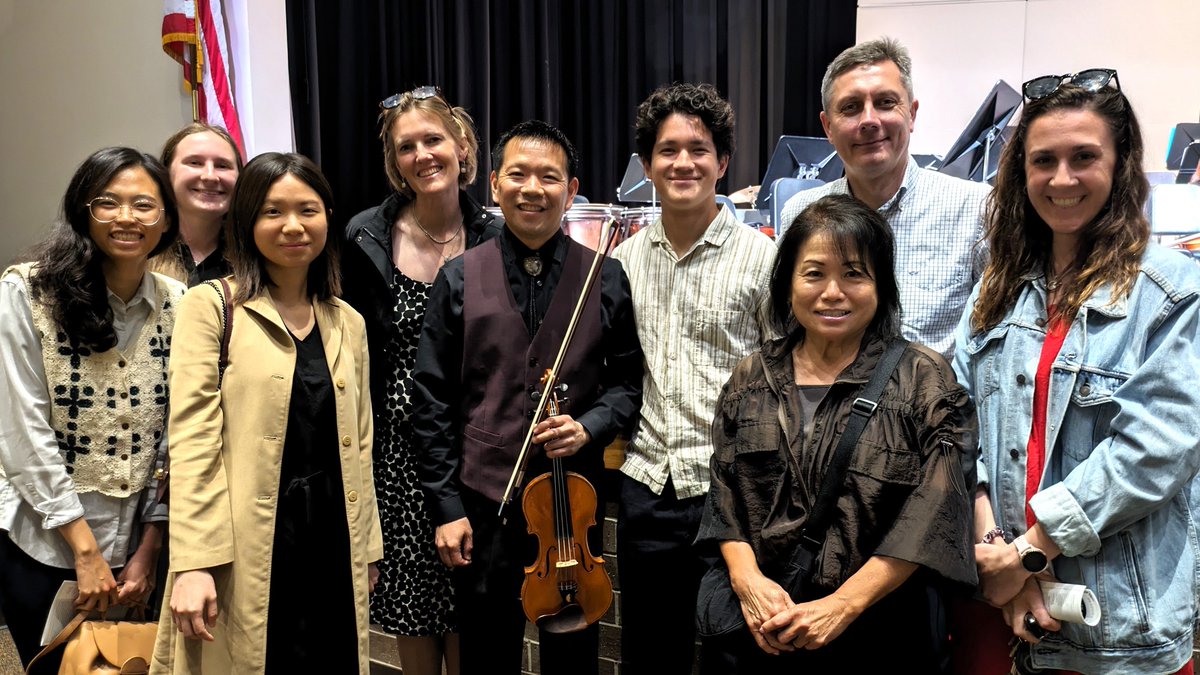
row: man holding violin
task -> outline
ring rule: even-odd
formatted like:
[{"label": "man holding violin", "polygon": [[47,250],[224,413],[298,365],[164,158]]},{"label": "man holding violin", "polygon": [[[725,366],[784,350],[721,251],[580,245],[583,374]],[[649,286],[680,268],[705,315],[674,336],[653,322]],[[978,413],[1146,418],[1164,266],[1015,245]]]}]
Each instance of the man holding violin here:
[{"label": "man holding violin", "polygon": [[[422,482],[436,529],[435,539],[442,562],[453,568],[463,673],[519,673],[525,622],[520,594],[525,566],[548,554],[528,532],[519,497],[499,515],[503,495],[531,421],[542,406],[541,377],[553,366],[579,300],[586,293],[571,341],[556,376],[562,413],[542,420],[532,431],[533,450],[524,473],[529,480],[548,470],[551,458],[563,458],[566,467],[597,483],[603,469],[603,448],[621,431],[631,429],[641,403],[642,353],[635,326],[629,282],[618,261],[603,260],[597,284],[584,288],[594,252],[562,234],[561,219],[578,190],[576,151],[563,133],[542,121],[528,121],[503,134],[493,152],[492,193],[506,220],[503,234],[447,263],[433,282],[416,360],[414,423]],[[595,673],[598,669],[598,624],[568,634],[540,631],[541,673]],[[594,556],[600,555],[600,527],[592,527],[585,537]],[[602,523],[604,499],[597,499],[593,518]]]}]

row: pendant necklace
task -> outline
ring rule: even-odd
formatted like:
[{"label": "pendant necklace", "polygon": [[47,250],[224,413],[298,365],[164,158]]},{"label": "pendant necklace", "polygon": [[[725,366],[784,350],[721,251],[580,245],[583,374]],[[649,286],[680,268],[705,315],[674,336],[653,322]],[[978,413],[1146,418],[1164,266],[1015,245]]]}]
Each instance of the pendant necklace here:
[{"label": "pendant necklace", "polygon": [[1073,267],[1069,267],[1057,275],[1051,275],[1048,271],[1044,274],[1046,290],[1052,293],[1058,290],[1063,284],[1064,279],[1071,271]]},{"label": "pendant necklace", "polygon": [[[444,240],[440,240],[434,237],[423,225],[420,221],[416,213],[415,204],[410,212],[414,222],[430,241],[442,247],[454,242],[461,234],[463,227],[461,223],[452,235]],[[444,249],[441,252],[444,262],[449,262],[453,255],[446,255]]]}]

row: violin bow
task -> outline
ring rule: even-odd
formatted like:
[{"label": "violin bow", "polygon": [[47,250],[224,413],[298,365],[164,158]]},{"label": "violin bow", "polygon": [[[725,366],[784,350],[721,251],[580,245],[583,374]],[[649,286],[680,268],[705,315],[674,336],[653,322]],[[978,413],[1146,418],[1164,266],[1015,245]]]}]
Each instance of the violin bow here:
[{"label": "violin bow", "polygon": [[599,242],[580,295],[576,303],[553,365],[547,372],[539,402],[524,439],[512,473],[505,489],[498,515],[503,516],[505,508],[512,502],[516,491],[523,481],[535,428],[544,418],[545,402],[557,384],[559,371],[590,292],[598,276],[600,265],[607,256],[617,230],[618,221],[610,215],[601,230]]}]

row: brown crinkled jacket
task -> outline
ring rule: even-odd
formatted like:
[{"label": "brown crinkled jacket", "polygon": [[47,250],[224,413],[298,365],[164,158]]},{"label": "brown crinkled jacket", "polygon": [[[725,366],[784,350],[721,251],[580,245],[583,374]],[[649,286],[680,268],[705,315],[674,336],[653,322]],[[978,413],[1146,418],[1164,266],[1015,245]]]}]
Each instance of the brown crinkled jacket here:
[{"label": "brown crinkled jacket", "polygon": [[[922,565],[945,579],[970,584],[977,582],[973,551],[971,494],[975,485],[974,467],[977,425],[974,406],[942,356],[915,342],[906,349],[854,451],[826,540],[818,555],[813,581],[821,596],[835,590],[876,554]],[[795,387],[791,354],[783,338],[767,343],[760,351],[741,360],[721,392],[712,429],[715,451],[711,461],[712,482],[697,540],[700,544],[732,540],[749,542],[765,575],[776,579],[789,560],[851,409],[886,347],[884,340],[867,338],[856,360],[839,375],[814,413],[812,438],[803,439],[803,414]]]}]

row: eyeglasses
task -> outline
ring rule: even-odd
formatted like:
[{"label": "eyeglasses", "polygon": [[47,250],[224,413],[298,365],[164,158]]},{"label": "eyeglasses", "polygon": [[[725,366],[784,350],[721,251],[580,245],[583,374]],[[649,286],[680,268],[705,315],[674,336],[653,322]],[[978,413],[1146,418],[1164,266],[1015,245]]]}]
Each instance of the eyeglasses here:
[{"label": "eyeglasses", "polygon": [[430,85],[426,85],[414,89],[409,92],[405,92],[394,94],[380,102],[381,109],[389,110],[398,107],[405,94],[411,94],[413,99],[418,101],[433,98],[437,99],[451,111],[453,112],[453,107],[449,103],[442,95],[438,87]]},{"label": "eyeglasses", "polygon": [[102,224],[107,224],[116,220],[120,217],[123,210],[128,209],[130,217],[144,226],[151,226],[156,224],[161,220],[164,209],[154,202],[149,200],[138,200],[130,204],[122,204],[111,198],[102,196],[92,200],[87,204],[89,212],[94,220]]},{"label": "eyeglasses", "polygon": [[1022,91],[1026,99],[1035,101],[1049,96],[1065,84],[1070,83],[1092,93],[1098,92],[1113,82],[1119,92],[1121,89],[1116,69],[1094,68],[1071,74],[1059,75],[1047,75],[1034,78],[1024,83]]}]

